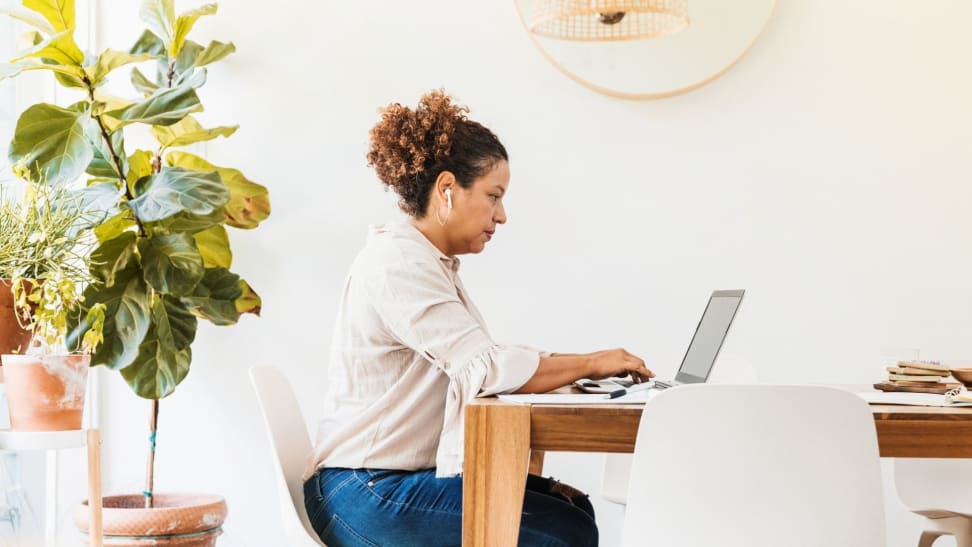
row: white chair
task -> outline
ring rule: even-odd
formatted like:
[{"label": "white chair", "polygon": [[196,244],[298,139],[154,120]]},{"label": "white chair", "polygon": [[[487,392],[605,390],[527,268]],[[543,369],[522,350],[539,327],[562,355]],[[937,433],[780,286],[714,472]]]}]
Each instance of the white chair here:
[{"label": "white chair", "polygon": [[972,547],[972,490],[968,489],[972,481],[972,461],[964,459],[921,459],[903,458],[894,460],[894,480],[899,499],[911,511],[926,518],[926,527],[919,539],[918,547],[930,547],[941,535],[953,535],[957,547]]},{"label": "white chair", "polygon": [[[605,457],[600,496],[607,501],[624,506],[627,502],[627,494],[630,478],[631,454],[621,453],[607,453]],[[713,368],[707,381],[708,383],[755,384],[757,380],[754,368],[748,360],[729,354],[722,354]]]},{"label": "white chair", "polygon": [[302,473],[312,448],[306,424],[289,382],[279,370],[270,366],[255,366],[250,368],[249,374],[263,415],[275,462],[274,471],[277,478],[280,510],[285,533],[290,547],[319,547],[324,546],[310,524],[303,501],[303,490]]},{"label": "white chair", "polygon": [[647,402],[636,440],[622,546],[663,545],[667,547],[715,545],[757,547],[877,547],[886,545],[880,464],[874,419],[868,405],[853,393],[821,386],[711,385],[702,384],[666,390]]}]

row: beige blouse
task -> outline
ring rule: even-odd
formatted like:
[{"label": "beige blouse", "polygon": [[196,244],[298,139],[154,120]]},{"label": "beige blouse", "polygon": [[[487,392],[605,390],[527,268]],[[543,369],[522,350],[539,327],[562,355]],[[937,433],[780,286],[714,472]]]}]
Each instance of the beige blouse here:
[{"label": "beige blouse", "polygon": [[345,286],[333,336],[324,419],[319,423],[316,443],[304,476],[305,480],[321,467],[416,469],[437,468],[437,476],[454,476],[463,470],[463,406],[475,397],[515,391],[531,378],[539,365],[539,351],[519,346],[506,346],[495,343],[458,277],[459,258],[444,255],[410,223],[372,227],[366,245],[353,262]]}]

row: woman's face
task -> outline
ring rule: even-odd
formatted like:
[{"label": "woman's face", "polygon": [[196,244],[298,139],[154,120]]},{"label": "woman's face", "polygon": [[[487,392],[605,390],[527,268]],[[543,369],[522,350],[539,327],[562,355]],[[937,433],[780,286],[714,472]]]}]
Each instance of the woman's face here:
[{"label": "woman's face", "polygon": [[470,188],[466,189],[456,184],[452,186],[452,197],[453,207],[445,228],[451,255],[474,253],[480,253],[493,236],[497,225],[506,223],[506,216],[503,200],[509,186],[510,174],[508,163],[501,160],[485,175],[475,180]]}]

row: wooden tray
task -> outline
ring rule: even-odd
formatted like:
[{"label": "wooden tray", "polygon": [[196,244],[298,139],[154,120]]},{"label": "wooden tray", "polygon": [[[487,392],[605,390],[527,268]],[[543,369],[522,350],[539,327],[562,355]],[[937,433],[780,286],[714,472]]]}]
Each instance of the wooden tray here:
[{"label": "wooden tray", "polygon": [[963,384],[957,383],[946,383],[936,386],[921,387],[913,386],[900,386],[888,383],[877,383],[872,386],[876,389],[887,392],[907,392],[943,394],[950,390],[961,386]]}]

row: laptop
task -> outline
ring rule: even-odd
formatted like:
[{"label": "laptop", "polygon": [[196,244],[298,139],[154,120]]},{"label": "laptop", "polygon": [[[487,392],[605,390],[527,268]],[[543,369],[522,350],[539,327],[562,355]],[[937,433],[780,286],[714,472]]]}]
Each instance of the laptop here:
[{"label": "laptop", "polygon": [[[744,295],[745,290],[715,290],[711,295],[676,375],[672,380],[653,379],[649,388],[664,389],[683,384],[703,383],[708,378]],[[609,393],[636,385],[630,378],[610,378],[596,381],[584,379],[574,382],[575,386],[585,391],[595,393]]]}]

